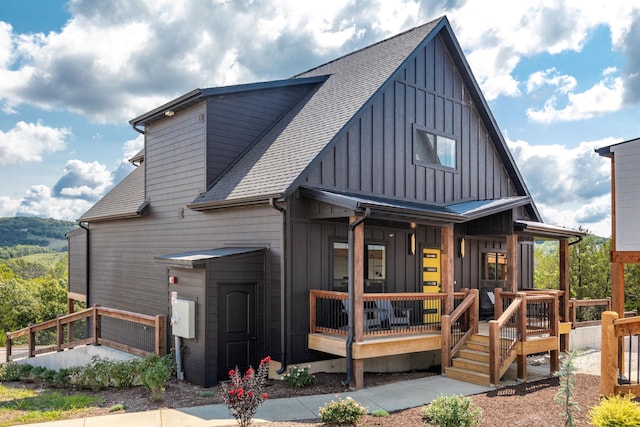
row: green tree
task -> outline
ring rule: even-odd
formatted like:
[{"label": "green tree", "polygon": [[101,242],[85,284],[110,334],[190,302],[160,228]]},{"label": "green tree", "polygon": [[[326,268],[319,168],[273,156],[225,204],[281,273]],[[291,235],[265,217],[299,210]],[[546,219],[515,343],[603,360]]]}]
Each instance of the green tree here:
[{"label": "green tree", "polygon": [[578,299],[597,299],[609,297],[611,293],[610,240],[601,238],[591,234],[587,234],[580,242],[570,246],[570,273],[571,297]]}]

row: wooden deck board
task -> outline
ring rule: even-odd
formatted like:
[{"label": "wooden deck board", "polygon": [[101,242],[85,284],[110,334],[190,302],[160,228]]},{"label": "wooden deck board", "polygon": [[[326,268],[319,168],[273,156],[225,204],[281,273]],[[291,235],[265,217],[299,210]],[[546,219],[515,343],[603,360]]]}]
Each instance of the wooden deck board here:
[{"label": "wooden deck board", "polygon": [[[387,336],[382,337],[368,338],[361,342],[353,343],[352,356],[355,359],[363,359],[418,352],[440,350],[441,348],[441,334],[414,334],[391,337]],[[308,334],[308,347],[312,349],[339,356],[346,357],[346,337],[337,335],[318,333]]]}]

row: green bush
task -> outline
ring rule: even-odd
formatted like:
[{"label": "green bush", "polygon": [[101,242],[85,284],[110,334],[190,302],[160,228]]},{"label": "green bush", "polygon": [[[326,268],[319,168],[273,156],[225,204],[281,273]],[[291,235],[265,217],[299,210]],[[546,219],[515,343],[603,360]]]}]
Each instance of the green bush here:
[{"label": "green bush", "polygon": [[288,385],[294,387],[301,388],[308,385],[314,384],[316,381],[315,375],[311,374],[309,368],[302,368],[295,366],[289,367],[287,373],[281,379]]},{"label": "green bush", "polygon": [[154,400],[158,400],[162,398],[164,394],[166,382],[170,380],[174,370],[174,365],[170,354],[162,357],[155,355],[147,356],[143,361],[141,365],[141,376],[143,384],[151,393],[150,399]]},{"label": "green bush", "polygon": [[115,388],[122,389],[128,388],[132,386],[138,374],[137,371],[137,364],[134,358],[131,360],[115,362],[111,365],[110,373],[111,383]]},{"label": "green bush", "polygon": [[63,388],[67,387],[71,385],[71,381],[72,369],[68,368],[62,368],[56,371],[55,370],[52,380],[53,384],[59,387]]},{"label": "green bush", "polygon": [[349,397],[345,399],[341,399],[337,401],[332,401],[320,408],[319,413],[320,418],[323,423],[331,425],[336,425],[340,426],[347,425],[356,425],[361,417],[366,414],[367,409]]},{"label": "green bush", "polygon": [[111,368],[114,362],[108,359],[97,356],[93,356],[90,363],[81,369],[75,380],[75,385],[79,388],[88,388],[94,391],[99,391],[109,386],[111,380],[110,376]]},{"label": "green bush", "polygon": [[480,424],[482,420],[482,409],[478,407],[472,407],[471,399],[461,396],[440,396],[434,400],[427,406],[423,408],[423,416],[431,423],[441,427],[469,427]]},{"label": "green bush", "polygon": [[592,407],[589,411],[589,420],[591,424],[597,427],[639,426],[640,426],[640,407],[631,393],[624,396],[614,395],[602,399],[599,405]]}]

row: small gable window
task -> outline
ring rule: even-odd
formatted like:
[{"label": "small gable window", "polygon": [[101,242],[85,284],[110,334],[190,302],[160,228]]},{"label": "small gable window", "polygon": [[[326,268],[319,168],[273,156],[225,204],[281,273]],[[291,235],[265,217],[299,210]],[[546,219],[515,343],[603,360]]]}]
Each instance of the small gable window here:
[{"label": "small gable window", "polygon": [[416,128],[414,143],[414,163],[419,165],[428,166],[438,166],[455,169],[457,165],[456,160],[457,143],[455,139],[432,133]]}]

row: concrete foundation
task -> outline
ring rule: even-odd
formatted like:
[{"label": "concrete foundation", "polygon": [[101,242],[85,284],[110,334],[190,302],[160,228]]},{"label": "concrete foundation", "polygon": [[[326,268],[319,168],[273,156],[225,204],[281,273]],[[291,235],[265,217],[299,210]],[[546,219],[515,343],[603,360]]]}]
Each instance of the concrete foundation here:
[{"label": "concrete foundation", "polygon": [[93,356],[97,356],[115,361],[122,361],[140,357],[131,354],[103,346],[88,345],[75,348],[70,350],[40,355],[33,358],[27,358],[15,360],[16,363],[26,363],[31,365],[45,368],[55,370],[77,366],[84,366],[89,364]]}]

